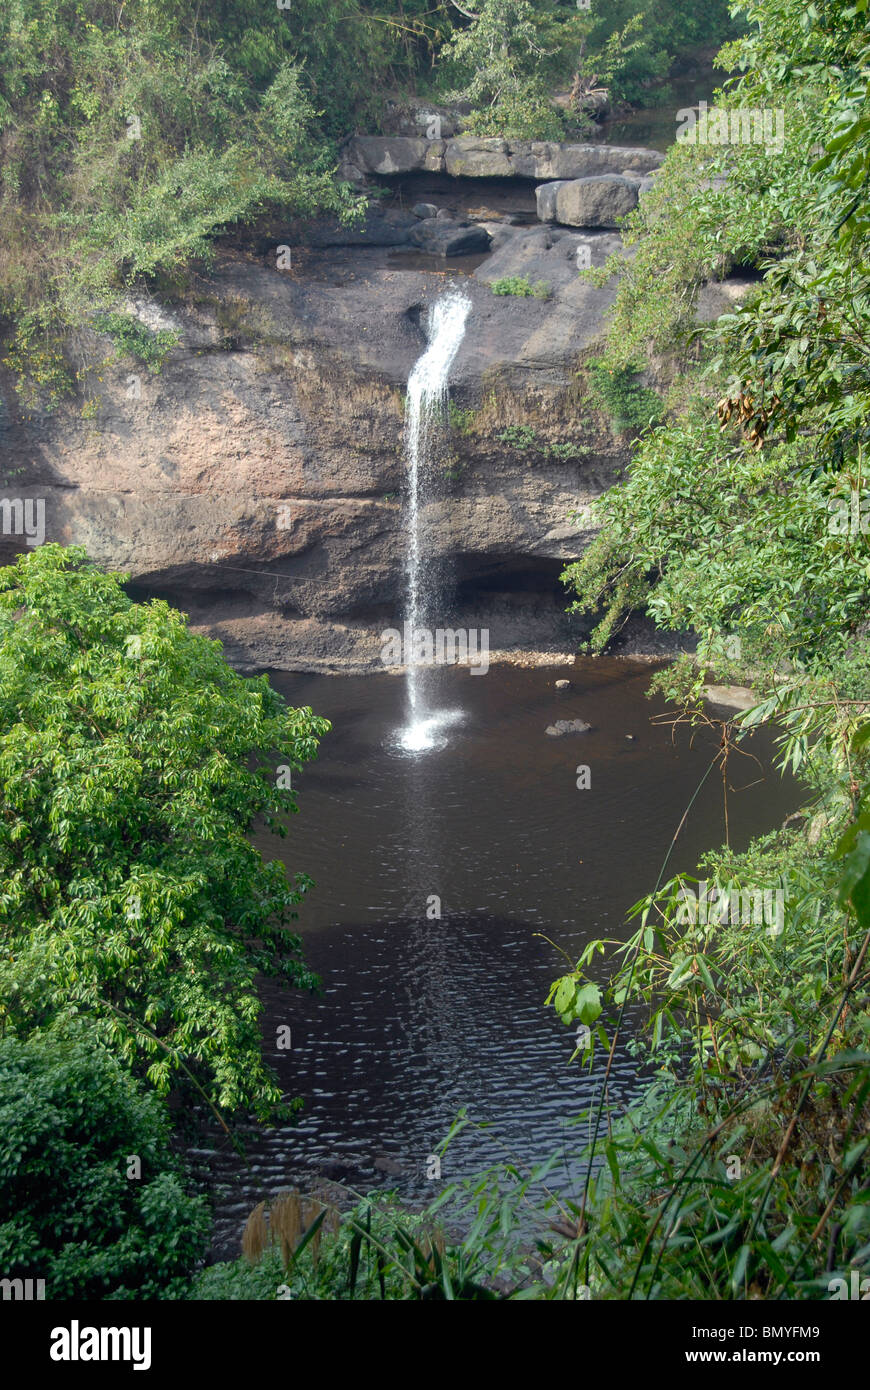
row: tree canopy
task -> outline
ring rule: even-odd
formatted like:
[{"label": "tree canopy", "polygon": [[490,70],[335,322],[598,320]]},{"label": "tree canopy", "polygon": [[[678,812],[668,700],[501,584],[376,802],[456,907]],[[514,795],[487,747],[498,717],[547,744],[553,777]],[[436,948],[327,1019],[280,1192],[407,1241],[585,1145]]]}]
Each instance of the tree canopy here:
[{"label": "tree canopy", "polygon": [[0,1038],[0,1263],[5,1279],[42,1278],[46,1299],[127,1299],[182,1297],[194,1267],[203,1254],[210,1224],[205,1198],[190,1195],[180,1164],[171,1153],[168,1117],[156,1094],[143,1093],[130,1075],[95,1039],[93,1031],[80,1023],[41,1038]]},{"label": "tree canopy", "polygon": [[258,971],[306,988],[315,982],[300,958],[298,939],[286,927],[310,881],[301,873],[289,880],[281,861],[264,862],[247,835],[256,821],[282,834],[297,804],[286,773],[311,759],[328,724],[307,709],[290,709],[264,677],[246,679],[234,673],[223,660],[220,644],[189,632],[182,614],[160,601],[136,605],[123,591],[123,575],[102,573],[80,550],[48,544],[0,572],[0,777],[4,789],[0,828],[0,1025],[7,1032],[29,1037],[81,1015],[94,1019],[104,1043],[163,1094],[186,1075],[220,1108],[253,1110],[265,1118],[283,1098],[262,1058],[255,981]]}]

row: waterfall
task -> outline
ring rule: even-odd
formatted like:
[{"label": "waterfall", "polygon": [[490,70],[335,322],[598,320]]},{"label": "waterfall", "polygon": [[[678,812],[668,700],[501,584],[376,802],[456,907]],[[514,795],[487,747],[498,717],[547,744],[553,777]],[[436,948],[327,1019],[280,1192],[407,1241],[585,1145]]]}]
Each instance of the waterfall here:
[{"label": "waterfall", "polygon": [[448,396],[448,373],[461,343],[471,305],[469,298],[452,287],[430,309],[428,320],[428,346],[410,372],[407,392],[405,446],[408,486],[406,560],[407,595],[405,635],[410,634],[411,651],[405,650],[408,704],[408,726],[401,737],[402,746],[409,751],[418,751],[434,746],[433,730],[436,724],[454,716],[427,715],[424,706],[424,684],[413,637],[421,627],[430,627],[436,595],[428,575],[425,537],[421,517],[423,504],[431,487],[433,466],[437,461],[439,436],[446,424]]}]

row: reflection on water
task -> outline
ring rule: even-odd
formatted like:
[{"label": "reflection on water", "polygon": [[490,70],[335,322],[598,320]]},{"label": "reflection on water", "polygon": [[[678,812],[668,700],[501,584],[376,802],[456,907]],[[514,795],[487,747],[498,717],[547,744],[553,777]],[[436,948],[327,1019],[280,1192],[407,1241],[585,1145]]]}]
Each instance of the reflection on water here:
[{"label": "reflection on water", "polygon": [[417,754],[445,747],[448,742],[451,728],[461,721],[463,715],[461,710],[443,710],[419,718],[399,730],[397,734],[397,743],[401,750],[410,754]]},{"label": "reflection on water", "polygon": [[[715,734],[678,735],[649,721],[664,703],[645,699],[651,668],[640,663],[589,659],[569,671],[491,667],[484,679],[455,668],[433,673],[433,707],[464,711],[440,747],[412,757],[395,742],[406,713],[400,676],[337,677],[273,674],[272,681],[295,705],[308,705],[334,722],[317,761],[297,777],[300,810],[286,840],[258,834],[261,851],[313,876],[317,885],[299,911],[306,958],[323,979],[321,997],[263,987],[265,1050],[287,1093],[305,1098],[299,1125],[259,1136],[250,1147],[247,1167],[223,1150],[210,1170],[227,1187],[217,1213],[221,1251],[236,1253],[241,1221],[255,1203],[317,1165],[363,1189],[386,1181],[413,1197],[434,1194],[425,1166],[461,1105],[491,1129],[464,1131],[443,1162],[444,1179],[476,1171],[508,1153],[526,1162],[581,1147],[584,1137],[571,1123],[600,1085],[603,1056],[590,1073],[567,1065],[576,1039],[542,1003],[565,961],[540,933],[565,949],[573,961],[590,936],[625,936],[624,911],[655,883],[682,814],[718,746]],[[797,802],[794,787],[738,757],[729,779],[738,789],[728,803],[735,846],[780,822]],[[708,777],[668,868],[691,870],[700,854],[724,839],[721,779]],[[635,1061],[621,1047],[612,1073],[612,1099],[628,1100],[642,1084]],[[551,738],[543,731],[558,718],[587,720],[588,734]],[[276,1029],[285,1023],[293,1031],[290,1051],[275,1050]],[[566,1158],[560,1183],[567,1190],[583,1179]],[[591,788],[578,790],[578,765],[590,767]],[[557,693],[553,681],[568,674],[573,688]],[[756,736],[751,747],[766,762],[767,746]]]}]

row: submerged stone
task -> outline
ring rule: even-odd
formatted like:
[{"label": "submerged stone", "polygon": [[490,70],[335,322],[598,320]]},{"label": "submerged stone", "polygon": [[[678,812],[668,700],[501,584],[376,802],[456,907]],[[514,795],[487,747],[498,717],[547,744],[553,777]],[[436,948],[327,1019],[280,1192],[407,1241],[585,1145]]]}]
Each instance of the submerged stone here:
[{"label": "submerged stone", "polygon": [[558,737],[574,733],[584,733],[590,731],[592,726],[588,723],[580,719],[574,720],[558,720],[552,725],[546,728],[545,733],[549,736],[554,737]]}]

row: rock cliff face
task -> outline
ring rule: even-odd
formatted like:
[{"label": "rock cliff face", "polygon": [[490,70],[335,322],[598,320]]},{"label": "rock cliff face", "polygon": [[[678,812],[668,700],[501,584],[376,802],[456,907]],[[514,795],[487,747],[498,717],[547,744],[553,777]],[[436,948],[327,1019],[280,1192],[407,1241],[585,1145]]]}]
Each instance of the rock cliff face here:
[{"label": "rock cliff face", "polygon": [[[593,266],[619,245],[615,235],[490,223],[492,254],[452,271],[449,263],[374,246],[322,249],[293,246],[291,268],[278,269],[274,246],[260,258],[225,249],[212,273],[176,303],[128,305],[151,326],[175,328],[180,340],[157,376],[128,361],[111,361],[98,371],[96,410],[83,419],[81,401],[45,417],[16,415],[9,381],[2,383],[11,418],[6,434],[7,494],[45,500],[45,539],[85,545],[95,561],[131,573],[135,595],[161,594],[189,613],[195,625],[224,641],[228,658],[244,667],[356,670],[377,666],[383,629],[401,625],[404,599],[403,394],[410,368],[425,346],[424,310],[452,280],[460,280],[473,302],[465,338],[450,374],[454,422],[445,439],[442,497],[426,511],[434,559],[456,583],[445,603],[445,624],[490,627],[490,647],[571,647],[558,572],[589,540],[583,509],[617,477],[627,450],[584,397],[583,363],[595,347],[614,288],[595,289],[578,280],[578,246],[589,247]],[[488,284],[510,274],[548,283],[550,298],[496,296]],[[81,356],[99,363],[111,352],[108,340],[83,334]],[[4,563],[26,546],[21,536],[2,536]]]}]

